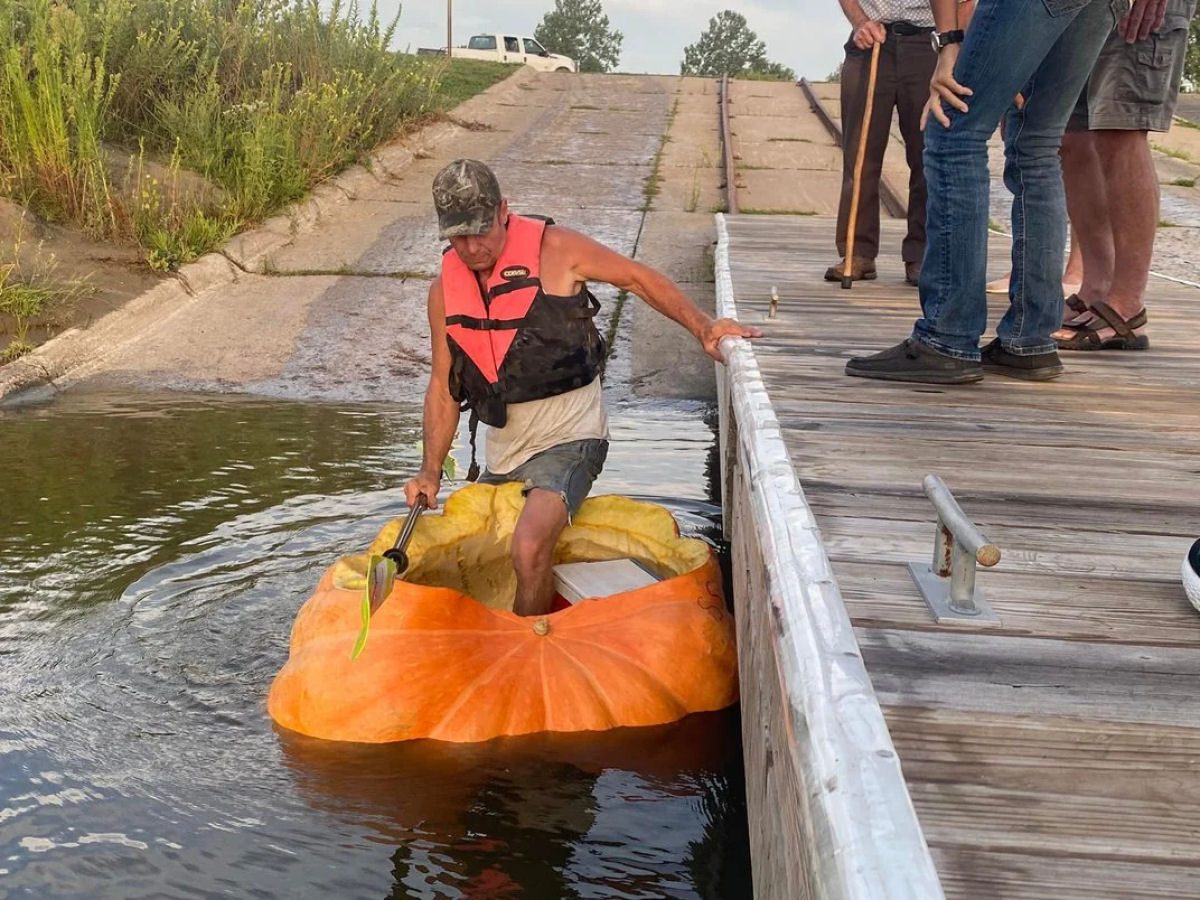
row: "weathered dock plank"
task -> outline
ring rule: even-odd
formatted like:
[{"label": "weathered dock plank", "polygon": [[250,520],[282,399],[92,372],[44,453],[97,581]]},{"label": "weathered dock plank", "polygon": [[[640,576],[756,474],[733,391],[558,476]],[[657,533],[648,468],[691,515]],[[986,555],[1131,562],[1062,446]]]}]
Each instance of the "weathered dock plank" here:
[{"label": "weathered dock plank", "polygon": [[[1184,551],[1200,532],[1200,330],[1191,327],[1200,289],[1155,278],[1150,291],[1151,352],[1064,354],[1068,375],[1052,383],[1031,384],[991,375],[981,384],[946,388],[849,379],[842,372],[846,358],[890,346],[906,335],[919,311],[916,291],[904,285],[898,260],[879,259],[880,280],[845,291],[820,279],[832,256],[832,221],[813,217],[725,217],[732,296],[739,316],[768,332],[752,349],[792,469],[819,527],[820,539],[901,762],[909,793],[944,890],[949,897],[1200,897],[1200,617],[1185,600],[1178,574]],[[979,572],[978,583],[1002,622],[993,627],[939,626],[928,613],[905,565],[930,559],[935,515],[920,486],[929,471],[943,477],[969,515],[1004,552],[999,566]],[[995,275],[1007,266],[1008,239],[998,235],[992,247]],[[765,319],[772,286],[780,295],[779,318]],[[885,243],[899,244],[898,226],[885,222]],[[1006,301],[993,297],[993,322]]]}]

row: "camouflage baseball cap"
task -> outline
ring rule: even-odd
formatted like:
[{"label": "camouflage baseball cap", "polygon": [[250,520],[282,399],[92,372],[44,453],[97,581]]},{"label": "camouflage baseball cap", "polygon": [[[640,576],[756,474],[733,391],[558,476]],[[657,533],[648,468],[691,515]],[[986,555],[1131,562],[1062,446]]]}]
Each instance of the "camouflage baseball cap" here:
[{"label": "camouflage baseball cap", "polygon": [[440,238],[484,234],[490,229],[501,201],[500,187],[494,174],[485,163],[473,159],[457,159],[448,164],[434,177],[432,191],[439,222]]}]

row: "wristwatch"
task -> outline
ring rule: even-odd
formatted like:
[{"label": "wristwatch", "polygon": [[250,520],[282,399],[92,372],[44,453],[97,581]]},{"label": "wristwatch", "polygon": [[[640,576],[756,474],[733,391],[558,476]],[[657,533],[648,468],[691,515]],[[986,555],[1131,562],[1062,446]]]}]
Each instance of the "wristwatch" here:
[{"label": "wristwatch", "polygon": [[965,34],[963,30],[951,30],[939,33],[935,31],[931,33],[931,42],[935,53],[940,53],[941,49],[951,44],[963,42]]}]

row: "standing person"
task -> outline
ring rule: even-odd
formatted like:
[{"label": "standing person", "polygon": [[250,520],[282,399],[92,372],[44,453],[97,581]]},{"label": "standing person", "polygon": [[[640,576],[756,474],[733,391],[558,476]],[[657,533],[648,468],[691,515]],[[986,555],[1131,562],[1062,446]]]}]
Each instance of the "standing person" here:
[{"label": "standing person", "polygon": [[1198,0],[1160,0],[1156,9],[1135,8],[1108,37],[1068,125],[1061,149],[1067,204],[1083,256],[1083,281],[1076,294],[1068,298],[1067,322],[1054,336],[1063,350],[1147,349],[1145,293],[1159,218],[1159,187],[1148,138],[1150,131],[1164,132],[1170,129],[1186,59],[1189,27]]},{"label": "standing person", "polygon": [[852,279],[875,279],[880,239],[880,203],[879,184],[893,117],[896,110],[909,168],[908,231],[900,249],[907,283],[917,286],[925,242],[926,182],[922,165],[923,140],[920,122],[937,56],[929,42],[935,25],[927,0],[838,0],[854,31],[846,44],[840,84],[841,121],[843,138],[843,178],[835,242],[841,260],[826,270],[824,279],[840,283],[843,276],[858,141],[864,125],[872,46],[881,44],[871,122],[865,124],[867,137],[853,247]]},{"label": "standing person", "polygon": [[424,447],[421,471],[404,486],[409,505],[422,495],[436,508],[443,464],[457,430],[461,409],[471,409],[473,451],[475,421],[488,424],[484,483],[524,482],[525,503],[512,536],[511,555],[518,583],[514,611],[523,616],[548,613],[553,595],[552,565],[555,542],[601,471],[608,449],[608,423],[600,382],[606,348],[592,321],[599,305],[588,289],[588,281],[605,282],[633,293],[690,331],[709,355],[723,362],[718,343],[725,336],[755,337],[761,333],[729,319],[712,320],[665,276],[551,220],[510,214],[494,173],[481,161],[459,158],[445,167],[433,179],[433,194],[440,236],[451,241],[427,296],[432,348],[432,370],[424,407]]},{"label": "standing person", "polygon": [[[929,195],[926,250],[919,284],[922,313],[908,339],[873,356],[851,359],[846,366],[847,375],[910,382],[950,384],[981,381],[984,370],[1030,380],[1047,380],[1063,373],[1052,333],[1062,324],[1062,264],[1066,240],[1066,213],[1059,149],[1068,118],[1109,32],[1128,8],[1127,0],[980,0],[964,43],[954,0],[931,0],[938,29],[934,38],[940,49],[927,110],[925,166]],[[986,276],[989,186],[987,142],[1007,110],[1005,183],[1013,195],[1012,273],[1009,308],[997,327],[997,337],[981,351],[978,343],[987,326]],[[1160,0],[1133,0],[1136,8]],[[1012,100],[1019,92],[1025,101],[1019,108]]]}]

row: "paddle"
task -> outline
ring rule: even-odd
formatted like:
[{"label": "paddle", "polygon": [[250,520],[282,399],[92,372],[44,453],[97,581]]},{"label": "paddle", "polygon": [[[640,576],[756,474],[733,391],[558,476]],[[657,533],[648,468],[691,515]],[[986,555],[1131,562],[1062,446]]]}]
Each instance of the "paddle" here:
[{"label": "paddle", "polygon": [[367,584],[364,592],[361,611],[362,617],[362,626],[352,653],[352,660],[357,659],[365,646],[369,629],[370,618],[375,613],[392,591],[396,577],[406,570],[409,562],[406,549],[421,513],[429,506],[425,494],[419,494],[408,514],[395,544],[381,555],[373,554],[369,557],[367,567]]}]

